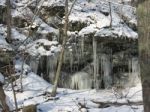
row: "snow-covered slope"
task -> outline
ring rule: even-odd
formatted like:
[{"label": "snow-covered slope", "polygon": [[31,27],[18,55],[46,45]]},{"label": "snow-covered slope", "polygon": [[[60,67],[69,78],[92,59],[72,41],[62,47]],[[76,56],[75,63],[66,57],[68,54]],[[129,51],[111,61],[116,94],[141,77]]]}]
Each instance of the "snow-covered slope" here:
[{"label": "snow-covered slope", "polygon": [[[61,88],[58,89],[58,93],[56,97],[54,98],[50,96],[50,93],[52,89],[52,85],[48,83],[38,76],[32,72],[28,73],[28,74],[23,76],[23,92],[19,92],[20,90],[20,82],[19,78],[16,82],[15,90],[19,91],[17,93],[16,91],[17,100],[19,108],[32,104],[36,104],[37,106],[38,112],[80,112],[78,111],[85,112],[117,112],[115,111],[122,112],[142,112],[143,108],[140,104],[138,105],[135,103],[135,105],[130,105],[130,102],[140,102],[142,101],[142,95],[141,86],[140,84],[135,87],[131,88],[127,88],[120,90],[122,94],[121,98],[119,92],[118,93],[113,90],[98,90],[100,91],[92,90],[73,90]],[[11,86],[8,86],[5,91],[6,93],[10,98],[11,103],[14,104],[13,95],[11,90]],[[104,108],[102,108],[100,104],[97,102],[106,102],[117,103],[121,106],[113,105],[114,106],[108,105]],[[83,105],[87,108],[82,107],[80,106]]]}]

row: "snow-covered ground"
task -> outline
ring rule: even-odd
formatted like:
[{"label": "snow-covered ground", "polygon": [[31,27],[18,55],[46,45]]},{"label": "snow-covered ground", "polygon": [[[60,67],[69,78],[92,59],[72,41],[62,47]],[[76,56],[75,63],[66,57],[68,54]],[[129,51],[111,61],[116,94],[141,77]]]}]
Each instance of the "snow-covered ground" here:
[{"label": "snow-covered ground", "polygon": [[[58,92],[56,97],[54,98],[50,96],[50,93],[52,89],[52,85],[45,81],[34,73],[32,72],[31,72],[27,74],[29,75],[24,75],[23,78],[23,92],[18,92],[16,93],[17,99],[17,101],[19,108],[32,104],[37,104],[37,106],[38,112],[142,112],[143,108],[142,105],[130,105],[130,103],[128,103],[128,99],[131,102],[138,102],[142,101],[142,97],[141,86],[139,83],[136,87],[128,88],[120,90],[122,94],[122,96],[119,92],[115,93],[113,89],[103,90],[73,90],[62,88],[58,88]],[[104,108],[100,108],[101,105],[94,102],[110,102],[127,103],[127,105],[119,105],[121,106],[115,105]],[[14,104],[13,95],[11,89],[12,88],[8,86],[6,90],[5,91],[7,95],[10,99],[11,103]],[[17,86],[16,84],[15,89],[19,91],[20,87],[20,81],[18,78],[17,82]],[[79,107],[82,106],[79,104],[84,104],[87,109]],[[121,99],[120,95],[123,97]]]},{"label": "snow-covered ground", "polygon": [[[24,64],[24,71],[28,71],[28,75],[23,75],[22,83],[23,87],[23,92],[20,91],[21,87],[20,79],[17,79],[15,87],[18,106],[20,108],[32,104],[36,104],[38,112],[142,112],[144,107],[140,104],[136,104],[137,103],[142,102],[142,95],[141,86],[142,85],[138,84],[134,87],[126,88],[118,88],[114,87],[110,89],[100,90],[94,90],[96,89],[90,90],[91,89],[85,90],[74,90],[63,88],[58,88],[57,94],[56,97],[51,97],[50,93],[51,93],[53,85],[47,82],[36,74],[30,71],[30,69],[28,65]],[[13,106],[12,110],[13,109],[15,108],[13,95],[11,85],[9,85],[5,88],[5,92],[7,96],[8,96],[10,101]],[[21,68],[22,63],[20,61],[16,61],[16,65],[15,67],[18,72]],[[107,102],[112,103],[112,106],[108,104],[102,108],[103,105],[97,102]],[[115,105],[115,103],[121,104],[119,105]],[[85,105],[85,108],[82,106],[81,105]],[[135,105],[132,105],[132,103],[135,103]]]}]

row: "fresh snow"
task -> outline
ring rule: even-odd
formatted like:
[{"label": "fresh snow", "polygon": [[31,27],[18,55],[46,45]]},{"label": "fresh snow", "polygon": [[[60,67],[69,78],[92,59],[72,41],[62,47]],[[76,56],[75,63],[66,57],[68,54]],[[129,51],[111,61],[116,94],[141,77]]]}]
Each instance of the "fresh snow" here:
[{"label": "fresh snow", "polygon": [[[122,18],[125,18],[128,22],[128,23],[136,26],[137,25],[136,16],[136,10],[135,8],[128,5],[123,5],[119,3],[111,2],[111,6],[112,24],[112,28],[109,27],[111,22],[110,11],[109,2],[99,1],[95,1],[94,3],[90,3],[81,1],[79,1],[74,7],[72,12],[70,16],[69,15],[69,19],[71,23],[78,22],[82,24],[83,23],[87,23],[87,26],[81,29],[83,30],[79,31],[79,35],[82,36],[89,34],[91,34],[91,32],[95,32],[95,36],[102,37],[111,37],[119,38],[120,36],[121,38],[123,37],[137,39],[138,37],[138,36],[137,32],[133,31],[124,21],[126,21]],[[81,5],[76,5],[79,4]]]},{"label": "fresh snow", "polygon": [[[49,56],[54,54],[55,53],[60,52],[61,47],[57,41],[50,41],[46,39],[39,39],[37,40],[32,43],[30,43],[26,46],[20,46],[21,51],[22,50],[26,50],[24,51],[26,52],[33,56],[37,56],[48,55],[46,56],[50,55]],[[44,48],[46,47],[49,49]]]},{"label": "fresh snow", "polygon": [[[63,88],[58,88],[57,94],[56,97],[52,97],[51,98],[50,93],[52,90],[53,85],[50,84],[36,74],[30,71],[30,70],[29,66],[24,63],[24,70],[28,72],[27,73],[26,76],[23,72],[22,86],[23,84],[23,92],[19,92],[21,85],[20,84],[20,78],[16,80],[16,84],[14,87],[18,92],[16,92],[17,101],[19,108],[21,108],[28,105],[33,104],[37,105],[38,112],[70,112],[68,111],[75,112],[80,112],[78,111],[85,112],[121,112],[141,112],[143,111],[143,107],[144,106],[140,105],[139,106],[133,105],[111,106],[106,108],[99,108],[99,104],[94,103],[93,101],[102,102],[110,102],[127,103],[129,99],[130,101],[135,102],[142,101],[142,95],[141,84],[137,84],[135,87],[131,87],[125,88],[120,90],[122,94],[122,98],[120,98],[115,95],[120,93],[115,93],[114,89],[97,90],[93,89],[93,90],[88,89],[82,90],[74,90]],[[9,96],[9,104],[11,107],[12,110],[15,109],[14,101],[13,96],[11,85],[8,85],[6,89],[5,90],[6,95]],[[20,71],[22,64],[21,60],[17,60],[15,68]],[[86,105],[88,109],[82,108],[80,110],[80,106],[79,103]],[[10,105],[10,104],[14,104],[12,105]]]},{"label": "fresh snow", "polygon": [[[141,86],[139,83],[136,87],[128,88],[127,88],[121,91],[127,96],[124,98],[116,98],[112,90],[97,90],[99,91],[93,90],[73,90],[62,88],[58,88],[58,93],[56,97],[56,99],[51,97],[49,93],[51,92],[53,86],[34,73],[32,72],[31,72],[26,75],[23,75],[23,92],[17,92],[16,95],[19,108],[32,104],[37,104],[38,112],[42,111],[45,112],[67,112],[69,111],[74,112],[78,112],[80,107],[78,103],[84,104],[89,108],[88,111],[93,112],[117,112],[115,111],[122,112],[142,112],[144,107],[140,106],[130,106],[124,105],[117,107],[113,106],[106,108],[99,108],[99,104],[94,103],[93,101],[108,102],[106,101],[115,102],[127,102],[127,100],[134,101],[142,101],[142,95]],[[10,98],[11,103],[14,104],[13,95],[11,89],[12,88],[8,86],[5,92]],[[15,89],[18,90],[20,89],[20,79],[17,79]],[[82,107],[82,112],[87,112],[87,110],[83,108]]]}]

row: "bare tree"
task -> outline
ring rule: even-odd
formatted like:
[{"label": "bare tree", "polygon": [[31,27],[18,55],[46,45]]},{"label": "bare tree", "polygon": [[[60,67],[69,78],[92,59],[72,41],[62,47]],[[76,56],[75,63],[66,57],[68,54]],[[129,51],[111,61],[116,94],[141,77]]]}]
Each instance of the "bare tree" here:
[{"label": "bare tree", "polygon": [[109,7],[110,11],[109,9],[110,17],[110,28],[112,28],[112,11],[111,6],[111,2],[109,2]]},{"label": "bare tree", "polygon": [[[12,41],[11,35],[12,31],[11,33],[11,26],[12,28],[11,24],[12,25],[11,21],[12,23],[11,19],[12,21],[11,10],[11,4],[10,0],[6,0],[7,10],[7,34],[6,41],[9,43],[13,42]],[[11,84],[14,97],[15,102],[16,112],[18,112],[18,108],[17,104],[16,93],[15,92],[13,83],[11,75],[13,74],[11,73],[15,70],[12,70],[15,68],[11,68],[12,66],[11,67],[10,62],[7,69],[6,67],[6,72],[9,77],[10,75],[10,80]]]},{"label": "bare tree", "polygon": [[52,92],[52,96],[56,96],[56,94],[58,83],[59,78],[60,74],[63,61],[64,53],[65,51],[66,41],[68,37],[67,33],[68,29],[68,15],[69,17],[68,12],[68,0],[66,0],[65,3],[65,22],[64,31],[64,35],[62,47],[60,54],[59,61],[57,69],[56,74],[54,85]]},{"label": "bare tree", "polygon": [[2,108],[2,112],[9,112],[9,110],[10,112],[9,107],[6,102],[6,96],[3,89],[3,85],[0,81],[0,100]]},{"label": "bare tree", "polygon": [[15,111],[18,112],[18,108],[17,101],[16,93],[14,87],[14,82],[13,84],[14,81],[13,80],[15,76],[11,76],[14,74],[14,68],[15,70],[14,66],[9,63],[9,64],[6,68],[6,74],[8,75],[11,86],[13,94],[15,106]]},{"label": "bare tree", "polygon": [[150,112],[150,7],[149,9],[150,4],[150,0],[142,0],[144,1],[139,0],[140,4],[138,4],[138,11],[137,9],[138,15],[138,24],[139,40],[139,54],[140,64],[141,76],[143,92],[143,98],[144,108],[144,112]]},{"label": "bare tree", "polygon": [[11,10],[10,6],[11,8],[10,0],[6,0],[7,10],[7,34],[6,41],[9,43],[11,43]]},{"label": "bare tree", "polygon": [[56,93],[59,79],[62,65],[63,61],[64,54],[66,45],[66,42],[68,37],[67,33],[68,29],[69,16],[76,1],[77,0],[73,0],[75,1],[73,2],[71,7],[69,11],[68,8],[68,0],[66,0],[65,3],[65,21],[64,30],[64,34],[62,48],[60,53],[58,65],[56,73],[55,80],[52,92],[52,94],[50,95],[55,96],[56,96]]}]

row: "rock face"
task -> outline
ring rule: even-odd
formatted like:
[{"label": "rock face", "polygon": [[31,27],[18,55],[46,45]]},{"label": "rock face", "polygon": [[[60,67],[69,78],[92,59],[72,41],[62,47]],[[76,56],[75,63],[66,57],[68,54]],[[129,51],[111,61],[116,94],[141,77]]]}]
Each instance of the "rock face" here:
[{"label": "rock face", "polygon": [[[139,72],[137,68],[139,67],[137,60],[138,55],[137,50],[137,38],[138,36],[136,32],[136,15],[135,8],[128,5],[125,5],[118,3],[102,1],[92,1],[94,2],[81,1],[79,0],[74,6],[71,13],[69,17],[69,26],[68,37],[69,37],[67,41],[63,64],[61,71],[61,75],[59,83],[59,87],[65,87],[75,89],[86,89],[93,88],[94,82],[94,76],[93,47],[93,38],[97,39],[96,40],[97,46],[96,54],[97,60],[97,76],[98,84],[100,88],[109,88],[115,84],[126,85],[127,80],[132,85],[131,80],[135,77],[138,79]],[[12,43],[13,49],[18,47],[19,51],[24,51],[30,56],[25,62],[30,65],[33,71],[51,83],[53,83],[55,78],[55,74],[57,66],[59,53],[61,49],[62,39],[63,39],[64,13],[65,6],[64,5],[64,0],[52,0],[49,2],[46,1],[42,3],[41,2],[37,3],[31,1],[26,7],[23,0],[18,3],[14,1],[12,2],[15,6],[12,11],[13,35],[14,43]],[[0,19],[5,27],[4,19],[0,17]],[[0,9],[5,10],[4,4]],[[3,35],[0,39],[4,39],[6,35]],[[6,14],[0,10],[1,15]],[[26,40],[23,44],[21,43]],[[21,35],[20,37],[16,35]],[[131,62],[131,58],[133,59]]]},{"label": "rock face", "polygon": [[30,105],[25,107],[24,107],[22,111],[23,112],[37,112],[36,107],[36,105]]}]

